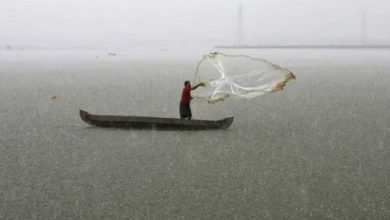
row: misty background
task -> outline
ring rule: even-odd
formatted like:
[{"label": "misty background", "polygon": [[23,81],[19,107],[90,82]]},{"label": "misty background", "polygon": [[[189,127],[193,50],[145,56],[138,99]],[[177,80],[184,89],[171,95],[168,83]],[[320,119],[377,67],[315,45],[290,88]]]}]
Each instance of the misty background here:
[{"label": "misty background", "polygon": [[2,0],[0,8],[0,48],[24,47],[63,48],[81,47],[102,48],[191,47],[198,46],[212,47],[218,44],[237,44],[239,40],[239,4],[242,8],[242,44],[253,45],[293,44],[301,45],[314,44],[365,44],[386,45],[390,44],[390,31],[388,27],[390,2],[383,0],[330,0],[326,1],[318,0],[294,0],[290,1],[280,0],[237,0],[233,1],[219,0],[205,0],[191,1],[169,0],[164,1],[152,0],[135,1],[117,0],[87,0],[83,1],[73,0],[37,0],[33,1],[25,0]]}]

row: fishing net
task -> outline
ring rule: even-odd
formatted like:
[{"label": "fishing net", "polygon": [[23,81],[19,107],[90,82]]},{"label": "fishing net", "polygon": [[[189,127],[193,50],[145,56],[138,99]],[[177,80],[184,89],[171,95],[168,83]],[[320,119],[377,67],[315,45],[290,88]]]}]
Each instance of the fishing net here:
[{"label": "fishing net", "polygon": [[293,73],[286,69],[260,58],[254,58],[244,55],[227,55],[215,52],[204,56],[197,66],[193,85],[204,82],[206,86],[204,88],[200,88],[193,92],[193,97],[203,98],[207,99],[210,103],[221,101],[229,97],[252,98],[268,93],[282,90],[288,81],[295,78]]}]

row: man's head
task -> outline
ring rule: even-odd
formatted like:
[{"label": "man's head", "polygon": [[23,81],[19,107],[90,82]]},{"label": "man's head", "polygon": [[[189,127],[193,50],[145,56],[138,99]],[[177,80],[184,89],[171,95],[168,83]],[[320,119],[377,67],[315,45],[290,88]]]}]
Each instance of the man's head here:
[{"label": "man's head", "polygon": [[190,81],[185,81],[184,84],[184,86],[191,86]]}]

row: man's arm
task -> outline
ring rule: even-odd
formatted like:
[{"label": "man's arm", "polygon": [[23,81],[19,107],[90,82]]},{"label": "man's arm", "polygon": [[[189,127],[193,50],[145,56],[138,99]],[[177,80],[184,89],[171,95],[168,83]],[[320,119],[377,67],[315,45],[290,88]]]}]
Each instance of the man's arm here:
[{"label": "man's arm", "polygon": [[201,82],[203,83],[200,83],[193,87],[191,87],[191,90],[195,90],[196,89],[200,86],[201,86],[205,87],[205,83]]}]

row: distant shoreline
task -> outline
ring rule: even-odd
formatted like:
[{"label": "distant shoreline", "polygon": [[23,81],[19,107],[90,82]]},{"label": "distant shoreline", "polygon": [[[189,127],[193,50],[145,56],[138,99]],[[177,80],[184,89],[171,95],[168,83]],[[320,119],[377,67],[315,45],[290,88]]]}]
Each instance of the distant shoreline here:
[{"label": "distant shoreline", "polygon": [[390,45],[216,45],[215,48],[224,49],[390,49]]}]

